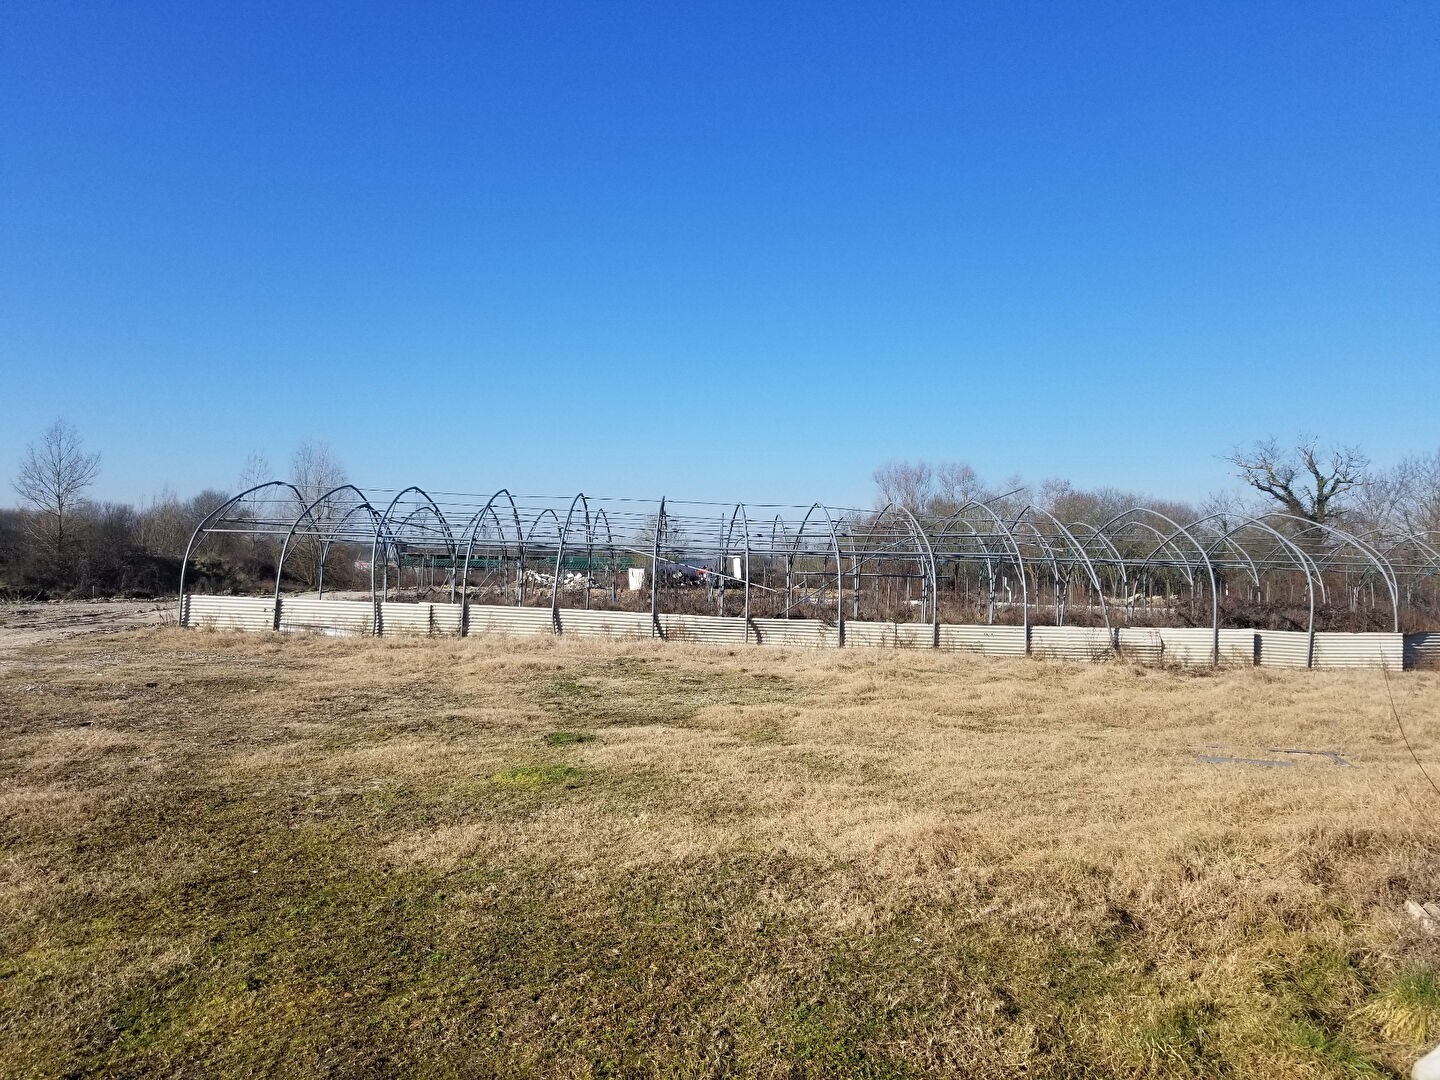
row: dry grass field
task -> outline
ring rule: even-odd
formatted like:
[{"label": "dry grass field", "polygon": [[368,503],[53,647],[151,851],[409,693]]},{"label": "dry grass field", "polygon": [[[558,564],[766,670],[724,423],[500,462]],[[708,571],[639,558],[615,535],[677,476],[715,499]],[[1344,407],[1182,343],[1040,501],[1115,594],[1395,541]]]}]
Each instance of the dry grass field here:
[{"label": "dry grass field", "polygon": [[[1440,804],[1398,738],[1380,672],[1185,671],[976,659],[928,652],[732,650],[646,643],[605,645],[536,640],[349,640],[150,629],[15,650],[0,671],[0,1071],[6,1075],[1146,1077],[1341,1077],[1402,1075],[1421,1047],[1440,1038],[1440,941],[1404,913],[1404,901],[1440,899]],[[1440,674],[1392,675],[1395,698],[1423,760],[1440,764]]]}]

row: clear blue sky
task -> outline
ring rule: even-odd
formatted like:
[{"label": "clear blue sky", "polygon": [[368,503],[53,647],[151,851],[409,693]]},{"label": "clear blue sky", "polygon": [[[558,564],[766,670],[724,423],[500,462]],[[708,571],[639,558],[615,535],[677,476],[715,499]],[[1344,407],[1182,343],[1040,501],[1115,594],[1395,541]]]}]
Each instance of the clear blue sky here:
[{"label": "clear blue sky", "polygon": [[64,414],[105,457],[98,497],[231,486],[251,449],[283,466],[300,438],[328,438],[357,481],[386,486],[787,500],[868,500],[872,468],[890,458],[966,459],[988,479],[1016,473],[1193,498],[1227,485],[1221,454],[1239,441],[1306,430],[1364,446],[1379,463],[1440,444],[1440,4],[1399,3],[465,4],[11,3],[0,42],[0,473],[55,416]]}]

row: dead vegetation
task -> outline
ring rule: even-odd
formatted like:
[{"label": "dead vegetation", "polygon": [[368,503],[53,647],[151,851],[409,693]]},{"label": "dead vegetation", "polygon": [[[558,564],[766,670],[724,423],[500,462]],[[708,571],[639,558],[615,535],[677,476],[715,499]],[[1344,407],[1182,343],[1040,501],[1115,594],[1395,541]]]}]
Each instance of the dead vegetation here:
[{"label": "dead vegetation", "polygon": [[[1396,734],[1380,672],[1188,671],[984,660],[924,651],[814,651],[495,640],[346,640],[154,630],[31,648],[0,672],[0,1065],[6,1075],[171,1074],[602,1076],[1341,1077],[1398,1075],[1440,1028],[1439,948],[1403,904],[1440,898],[1435,796]],[[1439,676],[1392,676],[1395,696],[1423,761],[1434,761]]]}]

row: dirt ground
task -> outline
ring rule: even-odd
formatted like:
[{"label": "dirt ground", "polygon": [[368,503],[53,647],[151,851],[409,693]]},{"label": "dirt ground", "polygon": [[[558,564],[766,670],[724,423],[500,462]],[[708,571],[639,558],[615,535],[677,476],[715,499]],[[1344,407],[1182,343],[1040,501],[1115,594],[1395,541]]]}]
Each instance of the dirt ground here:
[{"label": "dirt ground", "polygon": [[176,617],[176,602],[172,600],[106,600],[88,601],[24,602],[0,602],[0,669],[13,662],[15,651],[26,646],[58,642],[92,635],[173,623]]}]

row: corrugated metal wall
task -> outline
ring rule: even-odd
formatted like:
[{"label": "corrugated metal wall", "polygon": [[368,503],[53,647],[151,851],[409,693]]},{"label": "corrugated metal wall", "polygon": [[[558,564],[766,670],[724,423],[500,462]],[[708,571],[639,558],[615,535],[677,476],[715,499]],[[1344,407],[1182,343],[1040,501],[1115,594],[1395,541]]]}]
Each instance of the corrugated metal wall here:
[{"label": "corrugated metal wall", "polygon": [[1253,630],[1221,629],[1219,633],[1220,657],[1222,663],[1235,663],[1253,665],[1258,664],[1259,648],[1259,639]]},{"label": "corrugated metal wall", "polygon": [[432,605],[428,603],[387,602],[381,603],[381,633],[388,634],[430,635],[432,629]]},{"label": "corrugated metal wall", "polygon": [[616,639],[621,638],[648,638],[654,635],[650,613],[599,611],[561,608],[558,613],[561,632],[568,636]]},{"label": "corrugated metal wall", "polygon": [[[744,618],[694,615],[671,615],[663,614],[658,617],[665,640],[712,644],[741,645],[746,643]],[[757,643],[757,632],[752,628],[748,639],[751,644]]]},{"label": "corrugated metal wall", "polygon": [[1017,657],[1026,655],[1026,628],[1021,626],[997,626],[983,625],[941,624],[939,631],[940,648],[949,650],[975,653],[980,655]]},{"label": "corrugated metal wall", "polygon": [[[1315,636],[1314,666],[1327,668],[1440,665],[1440,634],[1321,633]],[[1122,628],[1115,633],[1122,654],[1143,662],[1209,664],[1213,632],[1203,628]],[[369,602],[284,597],[280,610],[281,630],[370,635],[374,630],[374,609]],[[1220,662],[1304,668],[1309,637],[1304,631],[1220,630]],[[274,629],[275,608],[273,598],[189,595],[183,601],[182,626],[255,631]],[[1035,656],[1069,660],[1102,660],[1114,655],[1111,633],[1103,628],[1038,626],[1028,628],[1031,651]],[[462,607],[458,604],[385,602],[381,606],[380,631],[385,634],[461,634]],[[558,611],[559,633],[583,638],[634,639],[654,636],[649,612],[593,611],[563,608]],[[1026,627],[942,624],[938,629],[939,648],[992,656],[1025,656]],[[550,609],[470,605],[464,633],[547,635],[557,632]],[[834,647],[840,645],[839,627],[810,619],[759,619],[752,620],[749,643],[773,646]],[[738,617],[664,614],[658,619],[665,640],[734,645],[746,643],[745,621]],[[930,624],[853,622],[844,625],[845,646],[930,648],[935,632]]]},{"label": "corrugated metal wall", "polygon": [[1397,633],[1355,633],[1321,632],[1316,634],[1313,665],[1318,668],[1364,667],[1369,668],[1384,667],[1399,670],[1404,664],[1404,636]]},{"label": "corrugated metal wall", "polygon": [[432,632],[441,635],[459,636],[461,632],[463,613],[462,604],[436,603],[432,605]]},{"label": "corrugated metal wall", "polygon": [[553,622],[549,609],[485,605],[469,605],[466,634],[487,633],[524,634],[553,634]]},{"label": "corrugated metal wall", "polygon": [[[1165,655],[1166,645],[1159,631],[1153,628],[1121,628],[1116,632],[1120,651],[1125,658],[1142,663],[1159,663],[1170,658]],[[1207,646],[1205,662],[1209,661],[1209,650]]]},{"label": "corrugated metal wall", "polygon": [[1404,661],[1407,668],[1421,667],[1426,668],[1440,668],[1440,632],[1407,634],[1404,639]]},{"label": "corrugated metal wall", "polygon": [[1307,667],[1308,633],[1301,631],[1260,630],[1255,632],[1257,641],[1256,662],[1263,666],[1290,667]]},{"label": "corrugated metal wall", "polygon": [[318,632],[364,635],[372,635],[374,627],[374,613],[372,604],[368,601],[323,600],[310,598],[282,598],[280,629],[287,631]]},{"label": "corrugated metal wall", "polygon": [[758,635],[760,644],[811,647],[837,647],[839,643],[839,634],[837,626],[810,619],[753,619],[752,623]]},{"label": "corrugated metal wall", "polygon": [[182,613],[181,624],[189,627],[253,631],[274,630],[274,601],[270,598],[219,596],[190,594],[185,597]]},{"label": "corrugated metal wall", "polygon": [[856,646],[901,648],[932,647],[934,640],[934,627],[929,624],[858,621],[846,621],[844,625],[845,646]]},{"label": "corrugated metal wall", "polygon": [[1041,626],[1033,626],[1031,630],[1031,651],[1033,655],[1046,658],[1079,661],[1103,660],[1114,655],[1111,632],[1105,628]]}]

